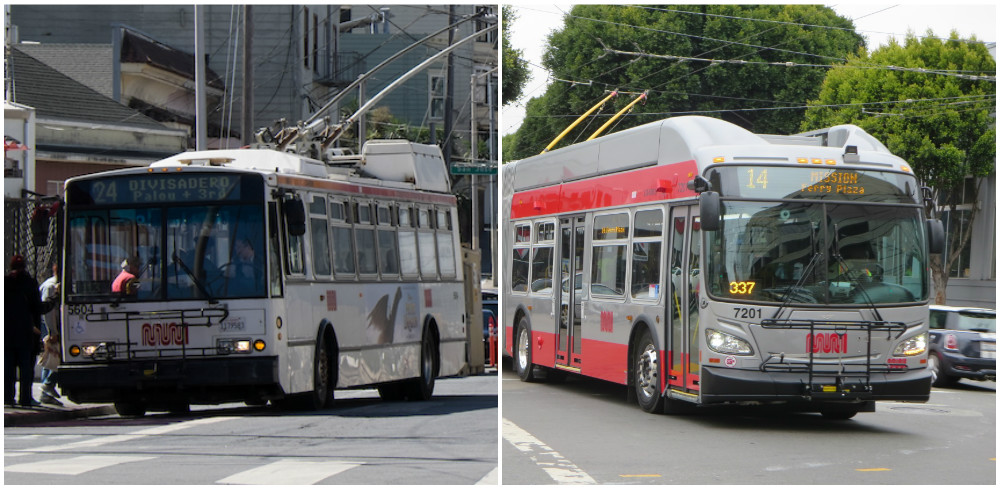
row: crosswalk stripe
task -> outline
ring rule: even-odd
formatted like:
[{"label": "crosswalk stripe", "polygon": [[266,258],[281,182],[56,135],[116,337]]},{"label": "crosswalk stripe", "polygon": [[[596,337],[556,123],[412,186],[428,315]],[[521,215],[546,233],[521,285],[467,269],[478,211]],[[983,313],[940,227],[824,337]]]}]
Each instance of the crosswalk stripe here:
[{"label": "crosswalk stripe", "polygon": [[555,481],[560,484],[597,484],[594,479],[566,458],[512,422],[504,418],[502,422],[502,437],[519,450],[527,455]]},{"label": "crosswalk stripe", "polygon": [[319,462],[285,459],[232,475],[216,482],[220,484],[287,485],[308,485],[315,484],[329,477],[362,465],[361,463],[337,461]]},{"label": "crosswalk stripe", "polygon": [[67,459],[55,460],[48,460],[7,466],[3,467],[5,472],[13,472],[43,474],[77,475],[94,470],[120,464],[148,460],[156,457],[130,456],[116,455],[112,456],[100,455],[87,455]]},{"label": "crosswalk stripe", "polygon": [[236,419],[235,417],[211,417],[177,423],[173,423],[139,430],[129,434],[104,436],[76,442],[27,449],[23,451],[38,452],[70,451],[110,444],[115,444],[152,435],[160,435],[194,426],[208,424]]},{"label": "crosswalk stripe", "polygon": [[477,482],[475,485],[499,485],[498,472],[498,467],[494,467],[493,469]]}]

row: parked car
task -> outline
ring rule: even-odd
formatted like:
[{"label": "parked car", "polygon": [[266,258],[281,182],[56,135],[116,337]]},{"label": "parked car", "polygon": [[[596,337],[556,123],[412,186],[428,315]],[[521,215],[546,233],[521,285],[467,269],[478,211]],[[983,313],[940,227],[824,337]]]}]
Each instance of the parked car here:
[{"label": "parked car", "polygon": [[954,384],[961,378],[976,380],[996,380],[996,310],[933,305],[930,308],[930,333],[928,367],[932,373],[932,386],[945,386]]}]

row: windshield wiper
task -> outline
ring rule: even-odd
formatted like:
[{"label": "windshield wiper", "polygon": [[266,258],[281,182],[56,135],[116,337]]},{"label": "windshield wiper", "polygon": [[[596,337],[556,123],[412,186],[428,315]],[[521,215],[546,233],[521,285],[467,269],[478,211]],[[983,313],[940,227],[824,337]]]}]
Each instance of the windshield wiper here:
[{"label": "windshield wiper", "polygon": [[868,305],[872,308],[873,313],[876,319],[880,322],[884,322],[877,308],[867,292],[861,280],[859,280],[857,271],[852,269],[840,253],[838,227],[836,223],[833,226],[833,250],[832,255],[837,261],[838,265],[842,267],[846,271],[841,275],[845,275],[849,280],[851,284],[855,285]]},{"label": "windshield wiper", "polygon": [[190,269],[180,256],[179,256],[175,250],[172,255],[173,263],[180,265],[181,269],[188,275],[201,293],[212,303],[216,302],[206,288],[194,273]]},{"label": "windshield wiper", "polygon": [[791,303],[793,297],[793,293],[802,287],[806,278],[810,276],[812,271],[822,254],[818,248],[816,237],[816,230],[811,220],[810,223],[810,237],[813,254],[796,283],[785,291],[784,301],[775,312],[771,319],[773,320],[778,318],[783,310]]}]

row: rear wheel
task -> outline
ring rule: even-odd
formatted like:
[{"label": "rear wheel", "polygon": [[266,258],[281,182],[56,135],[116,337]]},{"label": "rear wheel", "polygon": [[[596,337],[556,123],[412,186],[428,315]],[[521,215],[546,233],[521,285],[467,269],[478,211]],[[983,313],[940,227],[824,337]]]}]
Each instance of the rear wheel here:
[{"label": "rear wheel", "polygon": [[141,417],[145,415],[147,408],[145,403],[138,401],[119,401],[114,403],[115,410],[121,417]]},{"label": "rear wheel", "polygon": [[633,357],[634,373],[633,385],[639,405],[644,411],[652,413],[658,412],[662,407],[662,396],[659,388],[660,384],[659,375],[660,369],[659,352],[648,330],[644,329],[640,334],[635,346]]},{"label": "rear wheel", "polygon": [[420,377],[408,381],[402,386],[405,391],[406,398],[411,401],[420,401],[429,400],[432,396],[436,377],[439,370],[439,364],[436,337],[432,330],[426,326],[421,343],[420,366]]},{"label": "rear wheel", "polygon": [[531,339],[531,333],[527,318],[522,318],[518,326],[516,340],[514,347],[515,365],[515,369],[519,377],[522,381],[529,382],[534,379],[532,362]]}]

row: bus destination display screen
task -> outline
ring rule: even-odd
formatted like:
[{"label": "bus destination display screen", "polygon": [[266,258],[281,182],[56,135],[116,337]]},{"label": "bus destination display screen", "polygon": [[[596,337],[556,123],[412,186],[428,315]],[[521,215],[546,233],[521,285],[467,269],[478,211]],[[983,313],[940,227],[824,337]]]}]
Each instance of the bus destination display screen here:
[{"label": "bus destination display screen", "polygon": [[257,195],[252,192],[246,193],[254,188],[262,190],[261,178],[221,173],[192,172],[180,174],[164,174],[150,173],[138,175],[119,176],[100,179],[77,181],[67,187],[67,198],[71,203],[79,205],[116,205],[197,202],[205,201],[214,202],[230,202],[241,201],[248,195]]},{"label": "bus destination display screen", "polygon": [[816,199],[855,200],[875,202],[912,203],[916,201],[917,184],[913,176],[899,173],[870,170],[798,167],[760,166],[730,166],[713,168],[708,175],[714,189],[718,189],[724,197],[803,199]]}]

